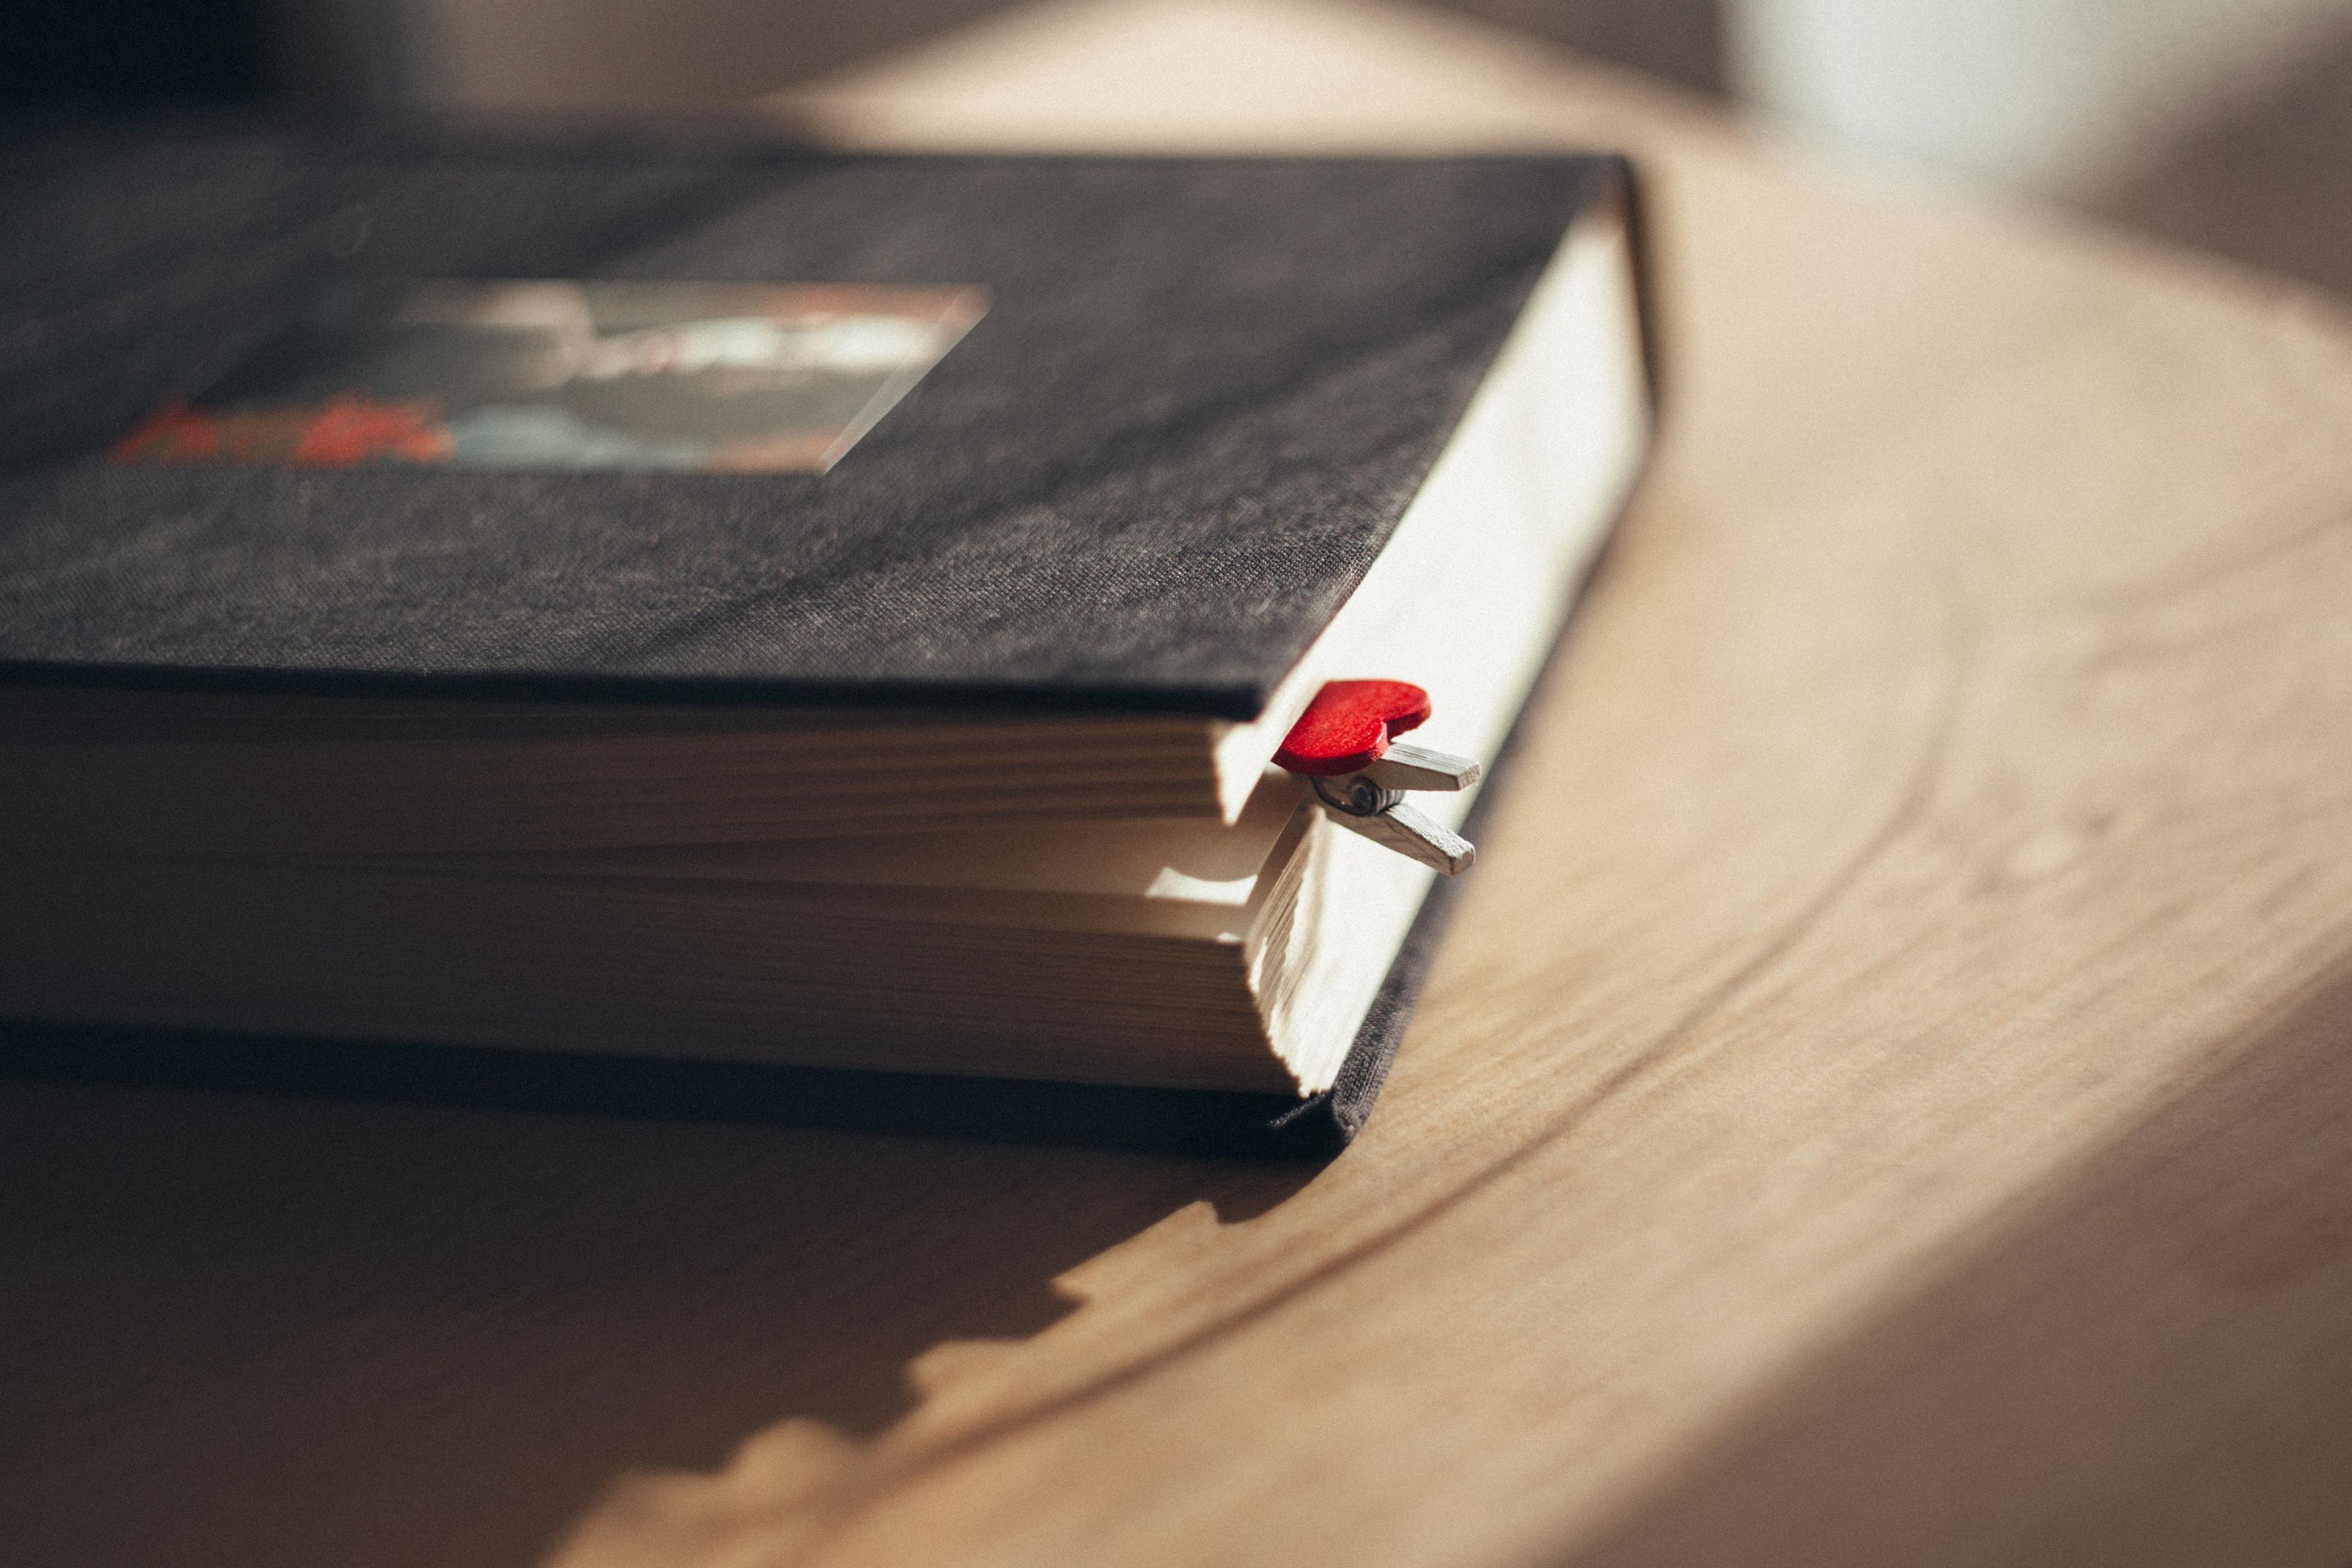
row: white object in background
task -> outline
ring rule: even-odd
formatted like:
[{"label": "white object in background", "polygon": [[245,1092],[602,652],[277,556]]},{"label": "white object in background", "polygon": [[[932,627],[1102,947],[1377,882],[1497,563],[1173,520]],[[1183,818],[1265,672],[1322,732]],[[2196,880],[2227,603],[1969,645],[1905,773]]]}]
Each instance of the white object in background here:
[{"label": "white object in background", "polygon": [[2139,161],[2260,92],[2266,83],[2292,68],[2314,44],[2352,26],[2352,0],[1726,0],[1727,68],[1736,97],[1816,143],[1875,158],[1920,163],[1990,182],[2061,196],[2086,192],[2131,171]]}]

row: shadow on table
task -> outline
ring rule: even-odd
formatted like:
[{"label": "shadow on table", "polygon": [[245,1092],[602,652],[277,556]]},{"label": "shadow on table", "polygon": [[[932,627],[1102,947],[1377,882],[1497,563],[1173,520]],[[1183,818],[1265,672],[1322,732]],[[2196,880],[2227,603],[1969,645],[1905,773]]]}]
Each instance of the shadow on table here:
[{"label": "shadow on table", "polygon": [[288,1565],[525,1564],[542,1559],[619,1474],[718,1470],[747,1436],[798,1416],[858,1437],[878,1432],[912,1405],[908,1363],[943,1342],[1025,1339],[1072,1310],[1055,1278],[1188,1205],[1207,1202],[1226,1223],[1261,1213],[1310,1179],[1312,1167],[625,1121],[0,1080],[0,1501],[16,1560],[58,1568],[102,1563]]},{"label": "shadow on table", "polygon": [[1827,1347],[1666,1476],[1600,1541],[1555,1557],[1580,1566],[1805,1563],[2352,1562],[2352,965],[2263,1026],[2215,1046],[2213,1073],[2182,1089],[2113,1143],[2065,1169],[1959,1254],[1923,1268],[1901,1305]]}]

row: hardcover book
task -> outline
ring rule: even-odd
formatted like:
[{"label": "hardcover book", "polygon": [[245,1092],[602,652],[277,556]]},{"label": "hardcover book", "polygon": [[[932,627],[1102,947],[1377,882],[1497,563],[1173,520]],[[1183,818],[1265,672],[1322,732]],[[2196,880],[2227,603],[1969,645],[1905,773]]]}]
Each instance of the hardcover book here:
[{"label": "hardcover book", "polygon": [[[1342,159],[855,156],[708,132],[583,135],[60,128],[18,140],[5,166],[0,432],[0,1060],[28,1069],[1067,1140],[1274,1150],[1336,1147],[1369,1112],[1444,918],[1431,869],[1349,826],[1276,753],[1328,683],[1380,678],[1424,690],[1430,743],[1487,761],[1500,750],[1641,462],[1653,416],[1637,211],[1629,167],[1610,156]],[[1441,836],[1475,809],[1476,788],[1416,797]]]}]

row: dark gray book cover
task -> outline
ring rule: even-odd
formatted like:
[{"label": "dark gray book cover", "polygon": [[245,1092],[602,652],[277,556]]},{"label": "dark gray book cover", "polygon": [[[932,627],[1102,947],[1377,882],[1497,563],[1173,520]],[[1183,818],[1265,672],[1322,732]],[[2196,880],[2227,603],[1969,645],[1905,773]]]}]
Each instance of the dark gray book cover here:
[{"label": "dark gray book cover", "polygon": [[[1250,716],[1358,584],[1418,488],[1570,220],[1625,179],[1617,160],[1562,156],[1353,160],[857,156],[734,141],[184,131],[17,135],[0,168],[0,669],[272,684],[883,700],[1025,700]],[[987,312],[829,472],[588,472],[110,463],[108,455],[159,411],[237,374],[295,328],[323,287],[383,279],[677,280],[984,290]]]},{"label": "dark gray book cover", "polygon": [[[11,137],[0,180],[0,678],[339,691],[1129,708],[1249,719],[1357,585],[1427,474],[1566,229],[1590,202],[1633,199],[1622,159],[1560,155],[1386,159],[886,156],[829,153],[703,130],[582,134],[62,125]],[[276,373],[331,299],[373,298],[423,279],[444,290],[421,321],[447,320],[447,286],[524,280],[694,285],[861,292],[868,315],[945,310],[954,329],[793,461],[728,467],[709,456],[585,465],[446,461],[475,426],[331,450],[327,462],[214,461],[220,441],[287,439],[252,400],[303,379]],[[0,1044],[19,1068],[617,1109],[1166,1145],[1328,1150],[1354,1133],[1380,1085],[1444,917],[1434,894],[1333,1091],[1303,1103],[1054,1086],[954,1086],[887,1076],[629,1063],[389,1047],[325,1053],[301,1045],[16,1027]],[[725,369],[736,336],[640,342]],[[629,290],[605,289],[593,308],[629,310]]]}]

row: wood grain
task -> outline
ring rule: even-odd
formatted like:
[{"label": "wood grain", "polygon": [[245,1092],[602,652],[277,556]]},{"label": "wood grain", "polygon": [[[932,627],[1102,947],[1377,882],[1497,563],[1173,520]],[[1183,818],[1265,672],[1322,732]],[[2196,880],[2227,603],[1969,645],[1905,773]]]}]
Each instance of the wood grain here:
[{"label": "wood grain", "polygon": [[10,1085],[0,1097],[0,1515],[23,1562],[691,1566],[816,1563],[2343,1563],[2352,1539],[2352,352],[2336,308],[2276,283],[2047,221],[1845,187],[1784,164],[1683,104],[1452,23],[1364,8],[1123,7],[1027,17],[793,106],[852,135],[1090,146],[1634,143],[1654,168],[1676,352],[1668,445],[1543,693],[1423,1009],[1366,1136],[1322,1171],[743,1131]]}]

